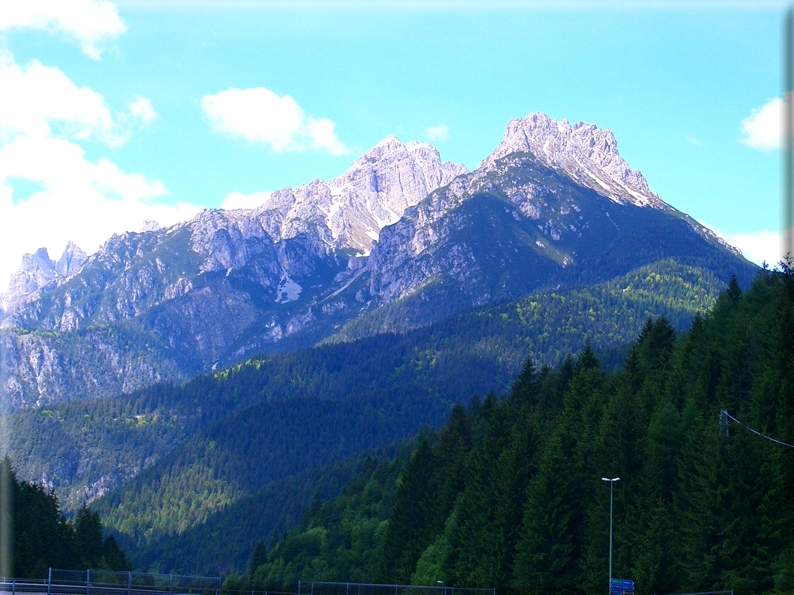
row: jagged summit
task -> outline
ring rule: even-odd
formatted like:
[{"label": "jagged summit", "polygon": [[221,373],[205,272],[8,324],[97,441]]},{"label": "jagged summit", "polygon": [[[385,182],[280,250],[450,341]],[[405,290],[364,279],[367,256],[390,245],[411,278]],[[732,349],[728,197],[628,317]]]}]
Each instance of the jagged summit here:
[{"label": "jagged summit", "polygon": [[317,179],[294,189],[286,188],[270,193],[259,207],[250,210],[203,212],[193,220],[193,247],[196,252],[211,254],[207,269],[237,268],[247,258],[213,258],[211,253],[218,252],[209,240],[222,228],[244,240],[267,236],[276,242],[306,234],[317,238],[329,248],[350,250],[361,255],[368,255],[382,228],[397,222],[408,208],[417,204],[434,190],[447,184],[457,176],[469,172],[464,165],[441,161],[438,150],[429,144],[414,142],[403,144],[396,136],[390,135],[355,160],[347,172],[329,182]]},{"label": "jagged summit", "polygon": [[88,257],[85,251],[71,241],[69,241],[62,255],[54,266],[57,273],[61,278],[66,279],[78,272]]},{"label": "jagged summit", "polygon": [[51,259],[46,248],[39,248],[35,253],[23,255],[20,269],[11,276],[7,292],[0,297],[0,304],[4,310],[10,310],[35,299],[43,289],[57,286],[78,272],[87,259],[86,253],[73,243],[69,241],[62,255],[57,262]]},{"label": "jagged summit", "polygon": [[647,181],[639,170],[632,170],[618,152],[617,141],[610,130],[581,122],[572,125],[566,120],[558,121],[542,113],[531,113],[526,118],[514,119],[509,122],[502,141],[490,155],[480,164],[481,168],[511,153],[520,152],[530,152],[540,161],[550,167],[561,170],[578,182],[618,202],[664,209],[667,205],[649,188]]},{"label": "jagged summit", "polygon": [[0,316],[0,348],[8,356],[9,378],[0,395],[13,408],[82,396],[91,397],[128,392],[157,381],[182,381],[198,373],[241,361],[252,354],[377,333],[408,330],[477,306],[551,287],[589,286],[667,259],[686,260],[686,266],[701,266],[726,281],[735,272],[748,279],[755,269],[695,221],[662,202],[620,156],[612,133],[590,125],[556,121],[540,113],[510,123],[502,143],[475,173],[461,165],[443,162],[434,146],[388,137],[364,153],[338,178],[261,194],[261,205],[252,209],[207,209],[191,220],[168,228],[113,236],[82,265],[79,249],[69,246],[58,264],[44,250],[29,256],[16,281],[24,297]]}]

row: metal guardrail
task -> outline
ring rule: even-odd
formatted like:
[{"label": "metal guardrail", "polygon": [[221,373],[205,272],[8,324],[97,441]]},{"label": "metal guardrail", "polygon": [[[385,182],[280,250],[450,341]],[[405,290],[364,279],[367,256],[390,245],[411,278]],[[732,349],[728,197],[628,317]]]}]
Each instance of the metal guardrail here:
[{"label": "metal guardrail", "polygon": [[707,591],[691,593],[671,594],[666,595],[734,595],[734,590],[730,590],[714,591]]},{"label": "metal guardrail", "polygon": [[472,588],[447,586],[443,584],[432,586],[425,586],[390,584],[350,583],[322,582],[314,581],[310,583],[299,583],[299,595],[496,595],[496,590],[492,588]]},{"label": "metal guardrail", "polygon": [[50,595],[220,595],[221,579],[217,577],[199,577],[170,574],[166,575],[130,572],[118,572],[99,570],[74,571],[49,568],[47,579],[22,579],[0,578],[0,592],[12,595],[19,593],[34,593]]},{"label": "metal guardrail", "polygon": [[[78,571],[49,569],[47,579],[22,579],[0,578],[0,595],[32,594],[41,595],[221,595],[221,577],[203,577],[95,570]],[[440,584],[436,586],[390,585],[366,583],[298,582],[298,595],[495,595],[495,589],[453,587]],[[223,591],[223,595],[296,595],[275,591]]]}]

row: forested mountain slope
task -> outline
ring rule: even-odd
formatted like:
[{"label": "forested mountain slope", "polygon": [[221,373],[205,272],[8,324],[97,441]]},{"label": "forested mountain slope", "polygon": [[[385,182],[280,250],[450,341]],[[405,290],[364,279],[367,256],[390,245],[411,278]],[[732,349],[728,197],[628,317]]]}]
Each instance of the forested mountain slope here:
[{"label": "forested mountain slope", "polygon": [[100,568],[117,571],[131,570],[128,558],[113,536],[104,536],[102,523],[98,514],[89,510],[87,506],[81,507],[70,521],[61,512],[57,496],[46,491],[42,486],[17,479],[11,460],[6,457],[0,460],[0,483],[2,487],[3,513],[8,515],[0,526],[0,541],[3,545],[4,566],[12,573],[5,577],[42,579],[47,577],[48,568],[83,570],[90,568]]},{"label": "forested mountain slope", "polygon": [[[614,486],[614,576],[634,580],[640,593],[734,590],[737,594],[793,592],[794,581],[794,449],[750,432],[748,427],[790,445],[794,444],[794,270],[785,264],[780,272],[763,271],[745,294],[734,282],[706,316],[696,318],[689,332],[677,333],[665,318],[646,322],[619,372],[605,374],[589,347],[554,370],[527,362],[506,399],[490,396],[466,409],[457,406],[438,435],[420,436],[408,461],[370,462],[339,498],[312,508],[300,525],[259,554],[251,571],[227,581],[230,588],[279,588],[310,580],[409,582],[416,584],[496,587],[499,593],[592,593],[606,588],[609,545],[610,488],[601,478],[621,478]],[[720,414],[725,409],[744,426]]]},{"label": "forested mountain slope", "polygon": [[114,236],[84,263],[27,294],[6,299],[14,304],[0,322],[0,354],[7,374],[0,378],[0,409],[17,410],[63,401],[125,394],[161,381],[178,382],[246,360],[257,353],[282,351],[314,345],[332,336],[409,330],[470,310],[532,293],[583,289],[666,259],[702,270],[726,284],[734,274],[746,285],[758,269],[702,225],[654,195],[644,177],[622,160],[611,132],[589,125],[558,122],[539,113],[510,123],[501,145],[472,172],[442,161],[435,148],[389,138],[361,156],[342,177],[273,192],[255,210],[206,210],[190,221],[170,227]]},{"label": "forested mountain slope", "polygon": [[466,402],[472,394],[506,390],[528,355],[542,363],[559,364],[569,351],[578,351],[588,339],[596,350],[607,352],[622,349],[640,330],[646,317],[667,316],[679,330],[685,328],[697,311],[705,311],[724,285],[706,270],[678,265],[673,261],[662,261],[601,285],[555,293],[531,295],[465,313],[400,335],[390,334],[366,338],[376,330],[350,327],[348,338],[360,333],[365,338],[255,359],[242,366],[198,378],[181,386],[163,384],[117,398],[64,403],[13,414],[9,419],[10,454],[22,478],[43,483],[57,490],[66,510],[75,510],[87,499],[92,500],[125,483],[204,429],[251,406],[287,399],[340,399],[366,396],[398,399],[405,395],[422,395],[439,404],[433,417],[417,419],[413,431],[424,423],[437,426],[453,403]]}]

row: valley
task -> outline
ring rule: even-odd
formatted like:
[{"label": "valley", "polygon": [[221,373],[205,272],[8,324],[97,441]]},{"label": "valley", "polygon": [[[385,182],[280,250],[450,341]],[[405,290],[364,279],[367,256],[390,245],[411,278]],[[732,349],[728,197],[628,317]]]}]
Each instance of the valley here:
[{"label": "valley", "polygon": [[[389,137],[355,161],[348,172],[333,180],[273,192],[258,209],[209,210],[173,227],[115,236],[72,271],[41,255],[26,260],[5,300],[0,332],[5,373],[0,390],[10,432],[7,452],[19,476],[54,491],[68,514],[88,503],[137,567],[160,573],[222,574],[246,588],[292,589],[298,576],[336,580],[427,581],[438,572],[468,585],[513,588],[526,578],[512,570],[514,555],[537,555],[519,543],[521,523],[532,523],[522,511],[525,493],[552,488],[541,470],[594,445],[563,432],[561,424],[585,424],[589,437],[603,436],[615,395],[642,395],[642,422],[631,430],[642,433],[659,408],[687,416],[688,380],[668,375],[673,351],[685,360],[696,329],[728,308],[726,295],[784,274],[758,268],[706,228],[661,200],[620,156],[611,132],[535,114],[509,123],[503,141],[475,171],[442,160],[433,147]],[[475,506],[503,510],[468,491],[467,481],[492,481],[455,470],[456,484],[443,487],[438,519],[414,535],[410,554],[389,554],[401,496],[395,482],[424,448],[435,448],[462,414],[472,434],[462,456],[475,471],[482,457],[510,461],[490,498],[512,498],[509,537],[488,534],[506,545],[484,575],[455,560],[466,548],[456,527]],[[287,560],[279,552],[311,526],[339,532],[317,516],[353,495],[375,473],[382,500],[374,500],[361,535],[369,545],[339,567],[321,547],[325,572],[310,570],[306,550]],[[258,541],[271,543],[266,563],[240,577]],[[490,409],[527,422],[531,437],[509,423],[490,430]],[[650,368],[636,381],[649,387],[620,390],[636,357]],[[566,556],[583,561],[589,537],[583,537]],[[527,466],[509,467],[516,448],[526,455]],[[517,394],[530,390],[532,397],[515,411]],[[713,396],[697,410],[703,415],[717,404]],[[585,510],[600,495],[581,493]],[[667,375],[652,381],[660,357]],[[590,581],[568,569],[565,580]],[[493,530],[468,524],[472,536]],[[652,577],[643,580],[649,589],[665,584]],[[671,397],[645,394],[652,385]],[[625,448],[647,448],[633,437]],[[579,419],[590,406],[595,419]]]}]

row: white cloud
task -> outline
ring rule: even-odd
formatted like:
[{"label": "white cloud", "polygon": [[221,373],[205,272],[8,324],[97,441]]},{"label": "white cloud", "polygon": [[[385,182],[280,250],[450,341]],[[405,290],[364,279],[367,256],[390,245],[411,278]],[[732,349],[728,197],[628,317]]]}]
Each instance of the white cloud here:
[{"label": "white cloud", "polygon": [[747,233],[743,232],[721,235],[728,243],[739,248],[747,259],[759,265],[765,262],[773,267],[782,260],[784,253],[783,241],[780,232],[764,230]]},{"label": "white cloud", "polygon": [[61,33],[76,40],[85,54],[94,59],[100,59],[102,51],[99,45],[108,40],[118,37],[126,31],[126,27],[118,14],[116,6],[111,2],[104,0],[9,0],[2,3],[0,11],[0,31],[20,29],[35,29]]},{"label": "white cloud", "polygon": [[213,95],[206,95],[202,100],[202,108],[213,127],[214,131],[236,138],[241,138],[250,142],[269,144],[276,152],[299,151],[310,149],[323,150],[333,155],[341,155],[351,152],[338,138],[334,130],[335,124],[327,118],[316,118],[305,115],[304,111],[290,95],[281,96],[263,87],[247,89],[229,89]]},{"label": "white cloud", "polygon": [[272,191],[258,192],[248,195],[238,192],[233,192],[227,195],[220,207],[227,210],[240,209],[252,209],[257,208],[266,202],[272,196]]},{"label": "white cloud", "polygon": [[158,115],[149,100],[143,97],[137,96],[134,101],[129,103],[129,107],[130,113],[141,121],[142,123],[147,124],[157,119]]},{"label": "white cloud", "polygon": [[763,150],[771,150],[783,148],[785,143],[783,130],[784,110],[785,105],[784,100],[778,97],[771,100],[761,107],[752,110],[751,114],[741,122],[743,136],[742,141],[746,146]]},{"label": "white cloud", "polygon": [[[90,161],[79,142],[88,139],[102,141],[113,147],[122,143],[130,136],[132,124],[145,125],[157,116],[149,100],[137,96],[129,105],[129,113],[113,114],[101,95],[86,87],[78,87],[59,70],[33,62],[23,68],[15,63],[10,52],[0,52],[0,292],[5,289],[9,275],[19,267],[22,254],[45,246],[56,259],[68,240],[73,241],[91,254],[112,234],[141,228],[146,220],[155,220],[167,225],[192,217],[200,208],[186,204],[168,205],[156,201],[169,193],[161,181],[121,170],[117,165],[105,157]],[[23,188],[32,184],[40,189],[31,194],[20,196]]]},{"label": "white cloud", "polygon": [[[135,174],[126,174],[117,170],[113,164],[100,160],[99,164],[81,163],[83,172],[93,170],[94,177],[86,186],[79,188],[75,185],[72,192],[48,190],[35,193],[26,199],[15,203],[11,200],[12,189],[10,185],[0,185],[0,293],[6,289],[10,275],[18,269],[24,253],[34,251],[40,247],[47,247],[51,257],[57,260],[68,241],[73,241],[91,255],[113,234],[142,229],[147,220],[155,220],[166,226],[192,218],[200,209],[196,206],[183,203],[172,205],[154,202],[137,195],[136,190],[144,189],[144,194],[153,194],[163,186],[155,180],[146,180]],[[107,180],[102,180],[104,174],[109,174],[115,184],[115,192],[128,198],[122,199],[109,199],[102,190],[108,191]]]},{"label": "white cloud", "polygon": [[9,51],[0,51],[0,139],[5,140],[17,134],[42,137],[50,135],[52,125],[60,126],[65,134],[77,139],[106,138],[112,135],[114,124],[110,111],[101,95],[86,87],[77,87],[59,68],[47,67],[34,60],[24,68],[16,64]]},{"label": "white cloud", "polygon": [[427,140],[433,141],[438,140],[443,142],[448,139],[449,130],[447,126],[443,124],[439,124],[431,127],[426,131]]},{"label": "white cloud", "polygon": [[45,66],[35,60],[23,67],[17,64],[10,52],[0,50],[0,142],[9,141],[18,135],[42,138],[52,135],[79,140],[96,140],[112,146],[120,146],[130,137],[132,124],[145,125],[157,117],[151,103],[143,97],[136,97],[129,105],[130,113],[113,113],[101,95],[87,87],[78,87],[58,68]]}]

